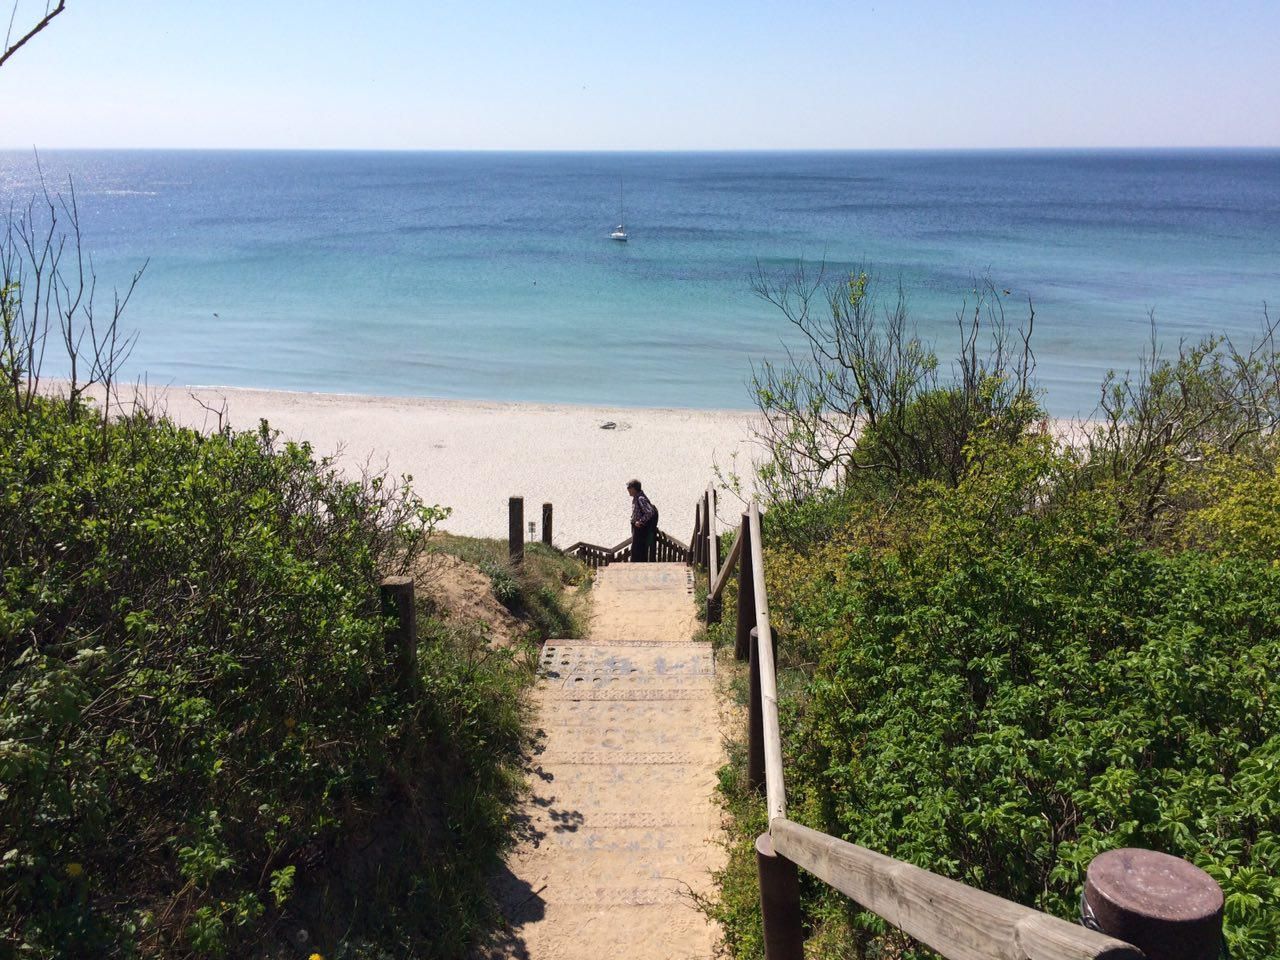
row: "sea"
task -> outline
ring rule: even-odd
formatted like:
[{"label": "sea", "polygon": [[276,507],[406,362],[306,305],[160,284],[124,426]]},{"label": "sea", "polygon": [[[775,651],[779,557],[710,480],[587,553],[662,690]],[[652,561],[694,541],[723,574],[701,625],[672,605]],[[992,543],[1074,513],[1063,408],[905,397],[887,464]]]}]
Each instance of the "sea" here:
[{"label": "sea", "polygon": [[[976,290],[994,289],[1011,330],[1035,317],[1032,344],[1044,404],[1056,416],[1090,415],[1106,371],[1135,368],[1154,333],[1165,352],[1213,332],[1247,343],[1280,308],[1280,150],[615,153],[113,151],[0,152],[0,200],[9,217],[21,217],[42,186],[76,203],[84,251],[97,277],[100,314],[136,269],[146,268],[121,324],[138,335],[124,374],[156,384],[200,384],[359,394],[691,408],[750,409],[752,368],[804,346],[782,312],[753,293],[752,276],[784,277],[800,263],[834,281],[865,270],[891,303],[902,287],[912,325],[947,365],[958,347],[957,314],[973,310]],[[624,244],[608,237],[621,221],[630,237]],[[60,372],[52,349],[45,369]]]}]

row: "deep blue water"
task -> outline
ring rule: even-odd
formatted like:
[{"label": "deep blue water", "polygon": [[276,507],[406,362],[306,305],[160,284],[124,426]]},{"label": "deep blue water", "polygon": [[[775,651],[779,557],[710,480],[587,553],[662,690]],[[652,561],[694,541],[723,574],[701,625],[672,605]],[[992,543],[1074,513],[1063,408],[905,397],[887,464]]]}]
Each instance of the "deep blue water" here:
[{"label": "deep blue water", "polygon": [[[907,291],[912,317],[946,358],[955,343],[955,316],[979,277],[1010,291],[1005,311],[1018,320],[1035,301],[1037,371],[1053,413],[1089,413],[1105,369],[1131,366],[1149,335],[1148,313],[1154,311],[1166,343],[1216,330],[1247,338],[1260,327],[1264,301],[1280,302],[1280,151],[628,154],[137,152],[42,153],[45,176],[56,187],[74,176],[87,248],[103,283],[119,282],[147,257],[151,262],[125,320],[140,333],[129,371],[152,381],[403,395],[699,407],[747,407],[750,363],[777,354],[790,332],[776,310],[752,297],[749,279],[758,262],[771,270],[807,257],[837,274],[862,264]],[[21,204],[38,184],[31,153],[0,153],[0,200]],[[617,220],[620,180],[624,185],[628,244],[606,239]]]}]

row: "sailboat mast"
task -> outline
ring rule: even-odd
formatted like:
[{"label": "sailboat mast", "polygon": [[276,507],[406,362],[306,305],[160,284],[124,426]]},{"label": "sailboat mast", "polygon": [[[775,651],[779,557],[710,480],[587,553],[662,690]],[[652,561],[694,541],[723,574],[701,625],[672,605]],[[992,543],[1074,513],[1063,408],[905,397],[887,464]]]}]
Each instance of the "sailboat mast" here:
[{"label": "sailboat mast", "polygon": [[619,181],[619,223],[617,229],[610,234],[611,239],[621,242],[625,242],[628,239],[625,227],[625,214],[623,192],[623,181],[620,176]]}]

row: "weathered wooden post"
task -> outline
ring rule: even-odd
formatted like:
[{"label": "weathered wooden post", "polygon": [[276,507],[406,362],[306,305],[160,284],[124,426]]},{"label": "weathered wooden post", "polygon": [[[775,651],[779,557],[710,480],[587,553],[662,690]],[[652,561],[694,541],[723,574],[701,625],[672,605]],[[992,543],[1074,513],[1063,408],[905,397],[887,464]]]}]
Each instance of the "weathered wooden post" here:
[{"label": "weathered wooden post", "polygon": [[721,618],[721,600],[719,596],[712,596],[712,591],[719,578],[720,564],[718,524],[715,509],[714,492],[709,488],[703,499],[707,506],[708,529],[707,538],[708,546],[707,585],[708,590],[705,613],[707,625],[719,623]]},{"label": "weathered wooden post", "polygon": [[388,661],[391,666],[398,685],[409,689],[416,685],[416,616],[414,598],[414,580],[407,576],[386,577],[380,584],[380,595],[383,616],[395,618],[395,624],[388,632],[386,638],[386,649]]},{"label": "weathered wooden post", "polygon": [[706,610],[706,620],[709,625],[720,623],[722,619],[723,605],[723,599],[722,595],[713,597],[709,592],[707,599]]},{"label": "weathered wooden post", "polygon": [[797,869],[794,864],[774,851],[770,834],[764,833],[757,838],[755,845],[761,900],[764,940],[764,953],[767,960],[803,960],[804,944]]},{"label": "weathered wooden post", "polygon": [[755,596],[754,598],[752,546],[748,516],[745,512],[741,519],[740,535],[741,543],[738,565],[738,581],[737,614],[735,641],[735,658],[739,661],[748,661],[751,642],[750,634],[756,623]]},{"label": "weathered wooden post", "polygon": [[[758,630],[753,627],[750,631],[748,736],[747,778],[749,787],[759,793],[764,794],[766,782],[764,746],[764,727],[759,664]],[[776,630],[772,632],[774,659],[776,665],[778,634]]]},{"label": "weathered wooden post", "polygon": [[542,506],[542,520],[541,541],[544,545],[551,546],[553,537],[553,505],[545,502]]},{"label": "weathered wooden post", "polygon": [[711,518],[711,507],[709,490],[703,494],[702,500],[704,521],[703,526],[703,562],[707,569],[710,577],[711,565],[710,553],[711,547],[711,532],[713,528],[713,522]]},{"label": "weathered wooden post", "polygon": [[1128,848],[1103,852],[1089,863],[1081,906],[1085,925],[1140,948],[1150,960],[1217,960],[1224,946],[1222,931],[1224,900],[1221,888],[1206,872],[1183,859],[1151,850]]},{"label": "weathered wooden post", "polygon": [[717,570],[720,562],[720,544],[721,534],[718,516],[718,495],[714,487],[709,487],[710,505],[709,503],[710,513],[713,521],[711,529],[712,533],[712,542],[709,548],[715,553]]},{"label": "weathered wooden post", "polygon": [[515,564],[522,563],[524,551],[523,518],[523,497],[510,497],[509,502],[509,557],[511,562]]},{"label": "weathered wooden post", "polygon": [[695,567],[699,565],[700,559],[700,544],[702,524],[701,500],[695,503],[695,517],[694,530],[689,542],[690,552],[690,565]]}]

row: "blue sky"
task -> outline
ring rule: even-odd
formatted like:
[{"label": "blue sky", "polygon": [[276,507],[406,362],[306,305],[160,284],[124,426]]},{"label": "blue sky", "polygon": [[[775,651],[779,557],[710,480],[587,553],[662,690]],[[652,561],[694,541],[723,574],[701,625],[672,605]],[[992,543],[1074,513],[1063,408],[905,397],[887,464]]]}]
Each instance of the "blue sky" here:
[{"label": "blue sky", "polygon": [[[147,147],[473,149],[716,149],[1172,146],[1280,146],[1280,1],[1263,2],[928,2],[631,0],[627,2],[330,2],[326,0],[70,0],[68,11],[0,71],[0,147]],[[43,0],[20,0],[19,20],[43,10]]]}]

